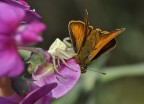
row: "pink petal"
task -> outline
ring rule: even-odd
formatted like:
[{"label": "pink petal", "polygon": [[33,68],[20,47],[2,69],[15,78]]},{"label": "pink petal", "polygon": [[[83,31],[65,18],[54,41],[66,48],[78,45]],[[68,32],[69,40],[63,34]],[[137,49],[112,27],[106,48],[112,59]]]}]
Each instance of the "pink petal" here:
[{"label": "pink petal", "polygon": [[44,24],[40,22],[34,22],[30,24],[26,24],[21,26],[20,27],[17,32],[17,34],[15,38],[17,42],[17,44],[22,45],[24,45],[34,43],[39,42],[43,40],[41,36],[40,38],[40,34],[44,29],[45,31],[45,27],[46,28]]},{"label": "pink petal", "polygon": [[[27,3],[25,1],[21,0],[2,0],[2,1],[7,3],[7,4],[11,5],[22,8],[22,9],[26,9],[29,8],[29,4],[28,6]],[[24,4],[24,2],[25,2],[25,3]]]},{"label": "pink petal", "polygon": [[0,104],[18,104],[10,100],[3,97],[0,97]]},{"label": "pink petal", "polygon": [[23,8],[21,9],[25,10],[26,15],[25,16],[23,20],[24,21],[29,23],[30,22],[37,21],[42,17],[34,11],[32,10],[30,10],[30,5],[29,7],[28,3],[23,0],[2,0],[5,2],[9,4],[10,5],[12,5],[16,7]]},{"label": "pink petal", "polygon": [[[14,93],[14,94],[8,97],[6,97],[6,99],[13,102],[14,103],[11,103],[12,104],[15,103],[13,104],[16,104],[22,100],[22,99],[18,94]],[[3,104],[3,103],[2,102],[2,104]]]},{"label": "pink petal", "polygon": [[61,69],[59,71],[62,75],[66,77],[68,79],[65,79],[60,76],[56,73],[50,76],[47,76],[47,78],[43,79],[45,81],[42,81],[42,77],[41,79],[36,79],[39,77],[37,76],[33,76],[33,79],[37,81],[33,82],[39,86],[43,86],[45,83],[45,82],[49,84],[50,83],[56,82],[59,85],[54,89],[52,91],[52,97],[57,98],[58,98],[64,95],[74,87],[74,86],[77,82],[79,78],[81,73],[80,68],[80,67],[76,62],[74,59],[71,59],[67,61],[68,66],[69,66],[75,70],[77,71],[74,71],[63,65]]},{"label": "pink petal", "polygon": [[5,47],[0,47],[0,77],[4,76],[13,77],[20,75],[23,71],[24,69],[22,61],[19,56],[16,49],[13,45],[9,44],[5,44]]},{"label": "pink petal", "polygon": [[50,62],[51,58],[50,53],[49,55],[48,51],[45,51],[46,59],[47,62]]},{"label": "pink petal", "polygon": [[51,104],[52,95],[51,91],[50,93],[44,96],[38,100],[35,104]]},{"label": "pink petal", "polygon": [[[33,104],[41,98],[45,96],[46,94],[50,93],[52,89],[53,89],[58,85],[55,83],[51,83],[53,84],[47,84],[43,86],[38,88],[35,90],[34,90],[27,95],[19,104]],[[50,104],[50,102],[47,102],[47,104]],[[42,102],[41,104],[43,104]]]},{"label": "pink petal", "polygon": [[33,10],[26,10],[26,15],[23,20],[24,21],[29,22],[33,22],[37,21],[42,17]]},{"label": "pink petal", "polygon": [[51,104],[51,90],[55,88],[57,85],[56,83],[51,83],[53,84],[47,84],[41,87],[39,87],[32,91],[27,95],[23,98],[22,98],[15,93],[11,96],[7,97],[0,97],[0,104]]},{"label": "pink petal", "polygon": [[17,1],[21,4],[27,7],[29,7],[28,3],[26,1],[22,0],[15,0]]},{"label": "pink petal", "polygon": [[15,30],[19,24],[22,20],[25,14],[25,12],[20,8],[9,5],[3,2],[0,2],[0,33],[8,33],[9,36],[11,32],[15,32]]}]

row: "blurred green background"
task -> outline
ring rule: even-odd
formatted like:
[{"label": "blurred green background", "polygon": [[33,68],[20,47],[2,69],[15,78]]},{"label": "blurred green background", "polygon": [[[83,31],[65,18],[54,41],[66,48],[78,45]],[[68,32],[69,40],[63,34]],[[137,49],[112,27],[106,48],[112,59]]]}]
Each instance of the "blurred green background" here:
[{"label": "blurred green background", "polygon": [[35,8],[38,13],[43,17],[42,21],[46,23],[48,29],[43,33],[44,41],[36,46],[41,48],[48,49],[51,43],[57,38],[63,39],[68,36],[68,32],[67,25],[70,20],[83,20],[84,16],[85,9],[87,9],[89,13],[89,19],[90,25],[94,26],[95,28],[99,28],[103,30],[111,31],[117,28],[123,28],[121,27],[127,28],[121,35],[117,37],[118,43],[116,48],[108,54],[103,56],[98,59],[93,61],[91,65],[87,68],[93,70],[98,70],[102,72],[106,72],[106,75],[102,75],[96,72],[91,71],[87,71],[87,73],[83,74],[81,78],[77,84],[68,94],[64,96],[59,99],[53,101],[52,104],[144,104],[144,0],[26,0],[31,5],[31,9]]}]

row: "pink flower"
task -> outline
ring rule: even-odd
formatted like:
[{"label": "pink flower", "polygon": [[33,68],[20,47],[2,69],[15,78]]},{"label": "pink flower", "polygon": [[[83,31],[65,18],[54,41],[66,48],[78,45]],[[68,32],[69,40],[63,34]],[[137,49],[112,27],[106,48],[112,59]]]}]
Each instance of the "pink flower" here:
[{"label": "pink flower", "polygon": [[[51,102],[51,90],[55,88],[57,85],[56,83],[51,83],[53,84],[47,84],[41,87],[38,87],[32,91],[24,97],[23,98],[17,95],[18,94],[13,94],[13,95],[9,97],[5,97],[4,99],[4,97],[0,97],[0,104],[50,104]],[[47,99],[46,103],[44,100],[45,100],[44,96],[48,97],[47,98]]]},{"label": "pink flower", "polygon": [[25,0],[0,0],[0,2],[4,2],[10,5],[21,8],[22,9],[25,11],[25,18],[24,16],[23,21],[27,22],[31,22],[39,20],[41,17],[40,15],[35,12],[35,10],[31,10],[29,5],[28,4]]},{"label": "pink flower", "polygon": [[[42,39],[38,34],[44,30],[45,29],[45,25],[42,23],[38,22],[34,22],[27,24],[21,24],[21,23],[25,17],[26,13],[25,12],[22,8],[16,6],[10,5],[8,3],[0,1],[0,77],[5,76],[13,77],[16,76],[20,75],[23,71],[24,67],[23,66],[22,60],[20,58],[18,54],[17,47],[18,46],[30,44],[37,42],[42,41]],[[9,1],[7,0],[1,0],[4,1]],[[10,1],[12,0],[8,0]]]},{"label": "pink flower", "polygon": [[[56,88],[52,90],[52,97],[54,98],[58,98],[64,95],[72,89],[77,82],[80,77],[81,72],[80,70],[80,66],[76,63],[75,59],[70,59],[66,61],[67,65],[73,69],[75,70],[72,70],[68,68],[68,67],[63,64],[61,64],[61,68],[58,69],[59,73],[61,74],[62,76],[60,76],[54,69],[52,64],[50,62],[50,57],[49,59],[49,63],[48,61],[47,65],[41,66],[40,65],[36,73],[32,73],[32,77],[34,81],[35,84],[39,86],[42,86],[46,84],[46,83],[48,84],[52,83],[56,83],[58,84]],[[48,56],[48,55],[49,54],[45,55]],[[63,78],[62,75],[63,76],[64,76]]]}]

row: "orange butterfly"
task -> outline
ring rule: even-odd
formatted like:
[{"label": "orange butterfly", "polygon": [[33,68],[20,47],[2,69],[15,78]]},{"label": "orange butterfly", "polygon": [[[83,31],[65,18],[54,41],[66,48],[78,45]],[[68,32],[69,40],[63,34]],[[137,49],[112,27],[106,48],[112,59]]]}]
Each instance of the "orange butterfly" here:
[{"label": "orange butterfly", "polygon": [[73,47],[74,51],[78,54],[75,56],[75,58],[77,62],[81,67],[81,71],[82,73],[86,72],[87,65],[91,62],[91,60],[96,58],[103,54],[107,53],[108,52],[113,49],[116,45],[116,42],[115,37],[121,33],[125,30],[124,28],[118,29],[115,30],[111,32],[103,31],[97,28],[95,29],[93,29],[93,27],[89,25],[88,18],[88,13],[86,10],[85,19],[84,17],[84,22],[82,21],[76,20],[78,21],[73,20],[69,22],[68,28],[71,40]]}]

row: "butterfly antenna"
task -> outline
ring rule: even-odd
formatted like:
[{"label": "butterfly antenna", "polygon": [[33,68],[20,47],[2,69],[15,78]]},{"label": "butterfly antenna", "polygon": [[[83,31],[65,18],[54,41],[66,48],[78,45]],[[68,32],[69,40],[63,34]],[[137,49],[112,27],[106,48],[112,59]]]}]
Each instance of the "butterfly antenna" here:
[{"label": "butterfly antenna", "polygon": [[101,74],[106,75],[106,73],[98,71],[92,70],[87,70],[89,71],[93,71]]},{"label": "butterfly antenna", "polygon": [[87,9],[85,9],[85,13],[84,22],[88,19],[88,13]]},{"label": "butterfly antenna", "polygon": [[85,26],[86,30],[85,28],[86,32],[85,30],[86,33],[89,25],[88,16],[88,12],[86,8],[85,10],[85,15],[84,20]]}]

